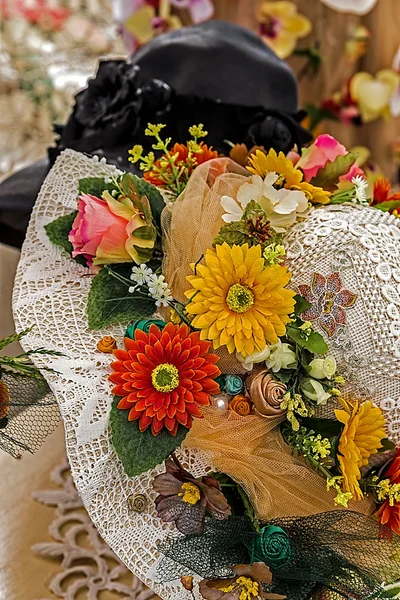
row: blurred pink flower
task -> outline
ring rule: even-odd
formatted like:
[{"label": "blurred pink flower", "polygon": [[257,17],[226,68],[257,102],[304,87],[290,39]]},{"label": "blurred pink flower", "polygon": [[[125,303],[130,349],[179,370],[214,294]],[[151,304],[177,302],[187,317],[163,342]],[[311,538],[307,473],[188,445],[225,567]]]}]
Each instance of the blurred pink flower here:
[{"label": "blurred pink flower", "polygon": [[[328,161],[333,162],[339,156],[344,156],[348,153],[347,149],[329,134],[323,134],[318,136],[312,145],[303,151],[302,155],[296,166],[302,169],[305,181],[309,182],[312,178],[316,176],[319,170],[325,166]],[[365,176],[362,169],[355,163],[351,168],[348,173],[340,177],[341,180],[350,180],[357,175]]]},{"label": "blurred pink flower", "polygon": [[177,8],[184,8],[189,10],[191,21],[195,24],[211,19],[214,13],[214,6],[212,0],[171,0],[171,4]]},{"label": "blurred pink flower", "polygon": [[117,200],[105,191],[103,200],[88,194],[80,195],[78,201],[78,212],[69,235],[69,240],[73,247],[72,257],[80,255],[84,256],[93,273],[98,271],[99,266],[106,264],[141,261],[137,248],[152,248],[155,240],[143,239],[134,236],[134,232],[137,228],[147,225],[144,217],[133,205],[132,201],[127,198]]}]

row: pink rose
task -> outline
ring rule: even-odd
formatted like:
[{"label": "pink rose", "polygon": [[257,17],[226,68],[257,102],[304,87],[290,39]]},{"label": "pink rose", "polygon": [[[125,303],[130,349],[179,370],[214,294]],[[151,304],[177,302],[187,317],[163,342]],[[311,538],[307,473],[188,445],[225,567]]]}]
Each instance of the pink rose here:
[{"label": "pink rose", "polygon": [[98,271],[100,266],[106,264],[130,262],[140,263],[145,260],[139,249],[152,249],[154,245],[154,237],[149,233],[148,237],[153,239],[146,239],[134,236],[134,231],[139,228],[148,225],[142,213],[137,210],[130,199],[125,197],[116,200],[108,192],[104,192],[103,199],[87,194],[80,195],[78,201],[78,212],[69,235],[69,240],[73,247],[72,257],[83,255],[86,259],[88,267],[94,272]]},{"label": "pink rose", "polygon": [[[328,161],[333,162],[339,156],[343,156],[348,154],[347,149],[329,134],[322,134],[316,138],[314,142],[310,147],[303,151],[301,158],[297,163],[297,167],[302,169],[305,181],[309,182],[312,178],[316,176],[319,170],[324,167]],[[342,180],[350,180],[357,175],[365,176],[362,170],[355,162],[347,173],[339,178]]]}]

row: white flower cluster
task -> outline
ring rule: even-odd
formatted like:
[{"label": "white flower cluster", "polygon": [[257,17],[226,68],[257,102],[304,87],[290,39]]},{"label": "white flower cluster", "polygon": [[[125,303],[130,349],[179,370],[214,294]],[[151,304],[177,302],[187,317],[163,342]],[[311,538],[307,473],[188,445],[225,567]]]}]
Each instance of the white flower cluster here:
[{"label": "white flower cluster", "polygon": [[358,176],[353,177],[351,181],[354,186],[354,195],[352,201],[357,204],[360,204],[365,206],[369,205],[367,197],[368,184],[367,180],[360,175],[356,175]]},{"label": "white flower cluster", "polygon": [[148,267],[144,264],[142,264],[138,267],[132,267],[132,271],[130,279],[137,284],[129,287],[129,293],[134,293],[137,288],[146,285],[149,291],[149,295],[156,301],[156,307],[168,307],[168,302],[173,300],[172,293],[165,279],[164,275],[157,275]]}]

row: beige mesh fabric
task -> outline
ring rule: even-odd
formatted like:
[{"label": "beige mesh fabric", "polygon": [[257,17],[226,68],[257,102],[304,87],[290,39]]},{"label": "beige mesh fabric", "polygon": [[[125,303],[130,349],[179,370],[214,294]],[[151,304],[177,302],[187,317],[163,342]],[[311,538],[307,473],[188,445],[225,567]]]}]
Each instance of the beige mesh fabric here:
[{"label": "beige mesh fabric", "polygon": [[[167,205],[162,214],[163,246],[164,253],[163,272],[175,298],[181,301],[187,301],[184,292],[191,287],[185,278],[192,273],[190,265],[197,262],[208,248],[212,248],[212,242],[224,223],[221,217],[224,211],[221,206],[220,201],[224,194],[235,198],[238,189],[246,180],[251,173],[230,159],[222,158],[206,162],[198,167],[192,175],[186,188],[176,201]],[[224,347],[217,351],[220,357],[219,366],[223,372],[232,373],[243,373],[244,369],[234,355],[230,355]]]},{"label": "beige mesh fabric", "polygon": [[[216,412],[211,408],[203,409],[204,419],[196,419],[184,443],[185,446],[211,452],[213,465],[220,471],[229,475],[245,489],[255,509],[258,518],[265,519],[288,516],[309,515],[334,509],[333,501],[334,493],[327,491],[324,479],[305,465],[304,460],[293,456],[288,445],[284,441],[277,426],[282,421],[282,417],[263,418],[257,415],[241,417],[232,411],[222,414]],[[365,500],[361,502],[348,504],[350,509],[366,514],[371,514],[374,504],[372,500]]]},{"label": "beige mesh fabric", "polygon": [[[165,254],[163,266],[163,272],[176,299],[180,301],[186,301],[184,293],[190,286],[185,277],[192,273],[190,265],[197,262],[208,248],[212,247],[213,240],[224,223],[221,217],[224,212],[219,201],[223,195],[235,197],[238,189],[246,180],[250,173],[239,165],[228,159],[222,158],[206,162],[199,166],[193,173],[185,190],[174,203],[170,203],[164,211],[162,217],[162,227],[164,235],[163,248]],[[217,175],[219,170],[221,174]]]}]

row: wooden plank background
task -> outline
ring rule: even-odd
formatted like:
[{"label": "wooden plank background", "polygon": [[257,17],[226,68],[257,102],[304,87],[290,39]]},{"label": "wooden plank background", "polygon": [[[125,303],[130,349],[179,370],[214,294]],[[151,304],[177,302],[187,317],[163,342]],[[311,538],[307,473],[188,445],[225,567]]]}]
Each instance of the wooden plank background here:
[{"label": "wooden plank background", "polygon": [[[317,76],[304,78],[300,85],[300,93],[301,103],[312,101],[316,103],[339,89],[356,70],[366,70],[374,74],[381,69],[390,67],[395,53],[400,43],[400,0],[379,0],[372,11],[367,15],[361,17],[348,14],[341,14],[327,7],[318,0],[294,0],[300,12],[309,17],[313,24],[313,33],[299,43],[299,47],[310,46],[310,40],[318,39],[321,44],[321,52],[326,58]],[[329,122],[324,122],[324,129],[336,137],[348,147],[356,145],[366,145],[372,152],[373,159],[377,161],[388,176],[392,179],[395,173],[392,150],[392,145],[400,135],[400,118],[388,121],[380,120],[360,127],[350,126]],[[254,14],[259,0],[213,0],[216,8],[215,18],[230,20],[255,30],[258,25]],[[347,65],[343,55],[344,44],[352,29],[358,23],[365,25],[371,33],[368,54],[355,66]],[[305,60],[292,56],[288,61],[297,74]]]}]

